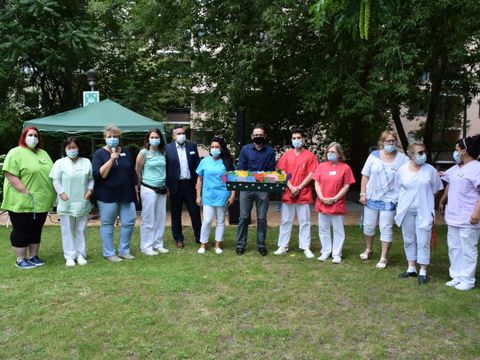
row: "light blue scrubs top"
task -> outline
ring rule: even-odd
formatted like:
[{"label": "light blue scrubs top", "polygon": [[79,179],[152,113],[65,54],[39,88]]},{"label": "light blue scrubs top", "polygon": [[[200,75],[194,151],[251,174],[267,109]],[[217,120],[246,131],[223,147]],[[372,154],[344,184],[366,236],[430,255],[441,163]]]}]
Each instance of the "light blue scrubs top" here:
[{"label": "light blue scrubs top", "polygon": [[214,206],[225,206],[230,194],[226,187],[226,183],[222,180],[222,176],[226,174],[226,169],[221,159],[215,160],[211,156],[202,159],[196,170],[196,173],[203,178],[202,187],[202,201],[203,205]]}]

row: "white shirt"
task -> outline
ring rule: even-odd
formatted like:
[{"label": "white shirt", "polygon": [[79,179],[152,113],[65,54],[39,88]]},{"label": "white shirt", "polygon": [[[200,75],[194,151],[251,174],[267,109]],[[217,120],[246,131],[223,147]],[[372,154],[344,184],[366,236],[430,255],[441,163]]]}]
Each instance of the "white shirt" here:
[{"label": "white shirt", "polygon": [[191,177],[190,171],[189,169],[185,143],[183,145],[179,145],[179,144],[175,142],[178,156],[180,165],[180,178],[181,180],[190,179]]}]

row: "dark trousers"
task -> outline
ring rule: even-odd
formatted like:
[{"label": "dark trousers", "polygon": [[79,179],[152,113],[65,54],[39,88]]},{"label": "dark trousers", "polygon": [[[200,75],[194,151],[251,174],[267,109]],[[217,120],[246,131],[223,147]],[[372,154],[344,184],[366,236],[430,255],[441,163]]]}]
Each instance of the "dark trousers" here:
[{"label": "dark trousers", "polygon": [[10,235],[11,245],[14,247],[23,248],[28,247],[29,244],[36,244],[40,243],[43,226],[46,220],[47,214],[46,212],[42,213],[35,213],[35,219],[33,213],[18,213],[9,211],[9,215],[13,230]]},{"label": "dark trousers", "polygon": [[187,207],[191,220],[196,242],[199,244],[200,240],[201,220],[200,209],[196,202],[195,182],[191,181],[180,181],[178,191],[174,194],[170,194],[171,221],[172,227],[172,233],[173,237],[176,242],[183,242],[184,238],[182,230],[182,221],[181,219],[182,215],[183,203],[185,203]]},{"label": "dark trousers", "polygon": [[241,191],[239,196],[240,202],[240,212],[239,221],[237,229],[237,238],[236,249],[243,248],[246,246],[248,238],[248,222],[254,202],[255,203],[257,215],[257,248],[266,248],[267,224],[267,213],[269,205],[269,192]]}]

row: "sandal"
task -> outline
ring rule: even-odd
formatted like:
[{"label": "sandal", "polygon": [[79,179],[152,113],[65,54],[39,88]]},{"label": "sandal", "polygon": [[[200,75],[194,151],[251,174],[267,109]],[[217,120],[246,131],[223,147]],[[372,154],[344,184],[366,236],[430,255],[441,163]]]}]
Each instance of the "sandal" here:
[{"label": "sandal", "polygon": [[374,249],[366,249],[364,252],[359,255],[361,260],[367,260],[372,256],[373,250]]},{"label": "sandal", "polygon": [[376,268],[383,269],[385,269],[386,268],[388,263],[388,259],[384,258],[381,258],[379,262],[376,264]]}]

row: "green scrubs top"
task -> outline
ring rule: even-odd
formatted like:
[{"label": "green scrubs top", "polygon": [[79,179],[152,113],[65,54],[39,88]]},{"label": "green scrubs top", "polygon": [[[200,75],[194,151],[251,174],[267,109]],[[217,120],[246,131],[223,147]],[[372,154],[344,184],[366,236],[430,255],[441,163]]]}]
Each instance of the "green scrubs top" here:
[{"label": "green scrubs top", "polygon": [[5,159],[3,167],[3,172],[8,172],[20,179],[30,194],[23,194],[17,191],[10,183],[6,177],[4,183],[2,209],[20,213],[37,212],[48,212],[52,207],[55,197],[55,192],[49,175],[52,165],[52,161],[47,152],[41,149],[39,149],[35,152],[25,147],[19,146],[10,150]]},{"label": "green scrubs top", "polygon": [[75,217],[79,217],[88,214],[91,209],[91,204],[90,200],[85,200],[84,197],[87,190],[89,181],[93,179],[92,166],[90,160],[80,157],[74,163],[69,157],[65,157],[56,161],[50,173],[51,178],[60,182],[66,195],[70,198],[66,201],[64,201],[58,195],[57,202],[57,213],[61,215],[67,215]]}]

